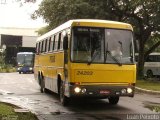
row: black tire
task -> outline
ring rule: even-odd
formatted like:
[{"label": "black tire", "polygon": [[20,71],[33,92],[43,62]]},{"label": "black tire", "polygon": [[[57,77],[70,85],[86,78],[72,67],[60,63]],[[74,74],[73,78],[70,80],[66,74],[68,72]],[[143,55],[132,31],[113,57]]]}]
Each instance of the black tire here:
[{"label": "black tire", "polygon": [[115,105],[118,103],[119,99],[119,97],[109,97],[108,99],[110,104]]},{"label": "black tire", "polygon": [[18,73],[21,74],[21,72]]},{"label": "black tire", "polygon": [[40,75],[39,80],[40,88],[40,92],[43,93],[45,92],[45,83],[42,75],[41,77]]},{"label": "black tire", "polygon": [[146,74],[147,74],[147,78],[153,78],[153,74],[152,70],[148,70]]},{"label": "black tire", "polygon": [[60,87],[60,101],[63,106],[67,106],[69,103],[69,98],[64,95],[64,87],[63,82],[61,82]]}]

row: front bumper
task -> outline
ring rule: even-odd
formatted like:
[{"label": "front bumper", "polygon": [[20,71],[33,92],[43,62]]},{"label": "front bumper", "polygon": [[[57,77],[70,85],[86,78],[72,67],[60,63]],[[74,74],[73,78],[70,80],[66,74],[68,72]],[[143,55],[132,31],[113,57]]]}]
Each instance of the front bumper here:
[{"label": "front bumper", "polygon": [[[128,86],[112,85],[70,85],[69,89],[70,93],[69,91],[70,94],[69,97],[92,97],[103,98],[113,96],[125,96],[132,97],[134,96],[134,92],[135,86]],[[75,88],[77,88],[77,92],[75,92]]]},{"label": "front bumper", "polygon": [[17,70],[17,72],[33,72],[33,68],[31,67],[18,67]]}]

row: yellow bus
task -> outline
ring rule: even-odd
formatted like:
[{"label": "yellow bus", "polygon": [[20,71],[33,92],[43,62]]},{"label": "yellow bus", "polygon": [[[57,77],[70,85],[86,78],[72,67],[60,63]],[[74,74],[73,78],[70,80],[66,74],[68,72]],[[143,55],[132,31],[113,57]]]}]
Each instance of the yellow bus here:
[{"label": "yellow bus", "polygon": [[121,96],[133,97],[136,79],[136,67],[134,53],[133,29],[130,24],[120,22],[103,20],[81,19],[77,19],[75,20],[71,20],[61,25],[49,32],[39,37],[36,42],[36,51],[34,70],[35,79],[39,82],[40,86],[41,92],[43,92],[47,89],[54,92],[59,94],[62,105],[67,105],[71,98],[107,98],[110,104],[117,104]]}]

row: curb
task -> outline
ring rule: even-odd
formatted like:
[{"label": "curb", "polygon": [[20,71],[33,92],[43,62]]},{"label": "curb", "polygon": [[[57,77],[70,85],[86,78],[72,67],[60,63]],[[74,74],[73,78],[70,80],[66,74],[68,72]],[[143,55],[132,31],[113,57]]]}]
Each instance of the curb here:
[{"label": "curb", "polygon": [[149,94],[156,95],[160,95],[160,91],[156,91],[144,89],[137,87],[134,88],[137,90],[135,91],[144,93]]}]

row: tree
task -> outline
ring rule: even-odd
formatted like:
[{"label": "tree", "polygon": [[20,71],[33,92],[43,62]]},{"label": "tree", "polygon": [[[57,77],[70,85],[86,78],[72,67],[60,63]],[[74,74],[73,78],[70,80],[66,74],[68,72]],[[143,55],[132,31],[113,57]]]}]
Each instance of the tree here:
[{"label": "tree", "polygon": [[35,11],[35,12],[32,16],[33,20],[34,19],[38,17],[43,17],[46,23],[49,23],[49,29],[52,29],[64,22],[71,19],[81,19],[81,18],[85,19],[89,18],[106,19],[107,14],[108,14],[107,12],[105,13],[104,9],[99,9],[101,8],[105,8],[105,3],[103,6],[103,3],[107,0],[100,0],[104,2],[99,3],[99,1],[97,0],[94,1],[90,0],[43,0],[41,4],[40,5],[39,9]]},{"label": "tree", "polygon": [[105,19],[114,20],[131,23],[133,26],[135,32],[135,36],[136,40],[139,42],[139,53],[138,68],[137,72],[139,76],[143,76],[144,63],[147,56],[153,51],[160,45],[160,39],[157,39],[152,46],[147,49],[145,49],[146,44],[150,41],[152,41],[155,36],[159,36],[160,24],[160,0],[108,0],[43,0],[39,8],[33,15],[33,17],[42,16],[47,23],[49,23],[50,29],[55,27],[60,24],[70,19],[79,18],[90,18]]},{"label": "tree", "polygon": [[[32,2],[33,3],[37,1],[35,0],[12,0],[13,3],[14,1],[17,2],[25,2],[23,3]],[[6,4],[8,1],[9,0],[0,0],[0,4]]]},{"label": "tree", "polygon": [[50,32],[50,28],[47,24],[47,26],[41,28],[36,31],[38,34],[38,35],[42,35],[48,32],[49,30]]},{"label": "tree", "polygon": [[138,71],[137,71],[140,77],[143,76],[144,63],[147,56],[152,52],[160,45],[160,41],[159,40],[153,44],[150,48],[145,51],[145,46],[149,40],[153,40],[150,38],[156,36],[160,33],[156,32],[160,30],[160,5],[159,7],[160,1],[158,0],[152,0],[148,1],[144,0],[129,0],[131,1],[123,0],[111,0],[113,1],[109,1],[111,6],[110,8],[111,8],[114,15],[118,16],[120,21],[123,21],[131,23],[134,27],[136,39],[139,41],[139,54],[138,67]]}]

